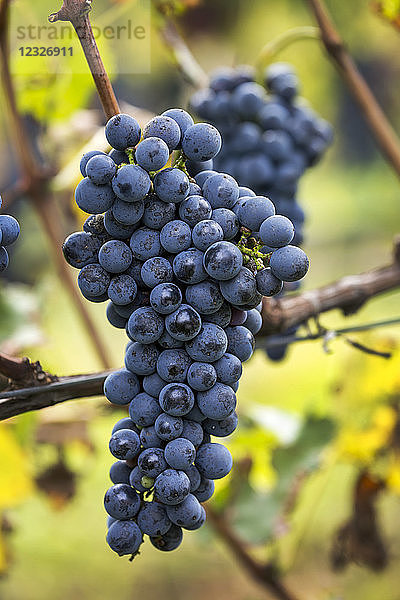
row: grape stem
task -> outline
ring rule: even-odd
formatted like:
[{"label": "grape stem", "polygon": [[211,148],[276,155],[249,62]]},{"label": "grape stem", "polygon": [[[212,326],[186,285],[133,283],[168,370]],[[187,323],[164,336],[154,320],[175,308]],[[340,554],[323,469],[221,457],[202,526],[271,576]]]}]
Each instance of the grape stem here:
[{"label": "grape stem", "polygon": [[198,89],[207,87],[209,78],[196,59],[183,38],[171,17],[172,10],[168,3],[162,2],[154,2],[154,5],[162,20],[162,24],[159,28],[160,34],[164,42],[171,52],[176,64],[184,77],[191,85]]},{"label": "grape stem", "polygon": [[287,589],[285,585],[280,580],[280,574],[277,568],[271,561],[264,564],[255,560],[247,550],[244,543],[236,534],[230,526],[224,515],[216,511],[208,504],[206,510],[208,520],[219,536],[220,536],[237,559],[259,584],[268,589],[274,596],[280,600],[297,600],[297,596]]},{"label": "grape stem", "polygon": [[306,40],[320,40],[320,32],[317,27],[307,26],[299,26],[285,31],[265,44],[261,50],[255,62],[256,68],[260,72],[281,52],[294,42]]},{"label": "grape stem", "polygon": [[91,0],[64,0],[61,8],[58,12],[54,13],[49,16],[49,21],[53,23],[59,21],[69,21],[73,26],[81,44],[85,56],[107,119],[121,112],[119,105],[110,80],[105,68],[94,36],[89,17],[89,13],[91,9]]},{"label": "grape stem", "polygon": [[383,154],[396,173],[400,177],[400,141],[365,80],[362,76],[334,25],[328,10],[323,0],[307,0],[309,7],[315,18],[320,29],[322,42],[328,54],[359,106],[368,126]]}]

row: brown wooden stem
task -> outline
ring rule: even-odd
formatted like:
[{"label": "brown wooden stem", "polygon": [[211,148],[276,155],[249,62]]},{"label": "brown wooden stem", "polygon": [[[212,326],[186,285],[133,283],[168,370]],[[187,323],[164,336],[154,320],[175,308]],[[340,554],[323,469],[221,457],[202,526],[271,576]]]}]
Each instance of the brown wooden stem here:
[{"label": "brown wooden stem", "polygon": [[279,600],[297,600],[297,596],[287,589],[281,580],[278,572],[275,566],[271,563],[262,564],[254,559],[248,551],[244,543],[236,534],[230,526],[224,515],[216,512],[209,504],[206,509],[208,521],[239,562],[259,584],[265,588]]},{"label": "brown wooden stem", "polygon": [[96,87],[105,115],[108,119],[121,112],[112,85],[105,68],[96,42],[93,33],[89,17],[90,4],[84,0],[64,0],[62,8],[56,13],[49,16],[50,22],[55,22],[60,20],[71,22],[75,30],[80,42]]},{"label": "brown wooden stem", "polygon": [[368,85],[362,76],[335,27],[327,8],[322,0],[307,0],[311,10],[314,15],[321,32],[321,39],[329,55],[359,106],[364,117],[375,139],[386,158],[396,172],[400,177],[400,141]]}]

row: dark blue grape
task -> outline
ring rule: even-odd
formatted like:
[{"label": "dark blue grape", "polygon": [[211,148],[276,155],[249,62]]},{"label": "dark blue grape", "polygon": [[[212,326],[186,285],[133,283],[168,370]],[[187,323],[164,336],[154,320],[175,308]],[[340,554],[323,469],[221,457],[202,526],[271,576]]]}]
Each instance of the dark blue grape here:
[{"label": "dark blue grape", "polygon": [[239,187],[236,181],[229,175],[221,173],[208,177],[203,184],[203,195],[210,204],[213,209],[220,208],[232,208],[236,203],[239,197]]},{"label": "dark blue grape", "polygon": [[207,315],[204,319],[205,321],[216,324],[223,328],[227,327],[230,324],[232,316],[232,310],[230,306],[227,302],[224,302],[220,309],[214,313]]},{"label": "dark blue grape", "polygon": [[[204,265],[205,269],[210,276],[219,281],[230,280],[239,275],[242,267],[243,259],[241,251],[233,243],[226,241],[219,241],[210,246],[206,251],[204,255]],[[222,287],[221,289],[222,293],[224,293]]]},{"label": "dark blue grape", "polygon": [[147,137],[140,142],[136,148],[135,155],[135,159],[138,165],[147,171],[157,171],[167,164],[169,157],[169,149],[166,143],[161,139],[157,137]]},{"label": "dark blue grape", "polygon": [[212,210],[208,201],[200,195],[191,195],[182,201],[179,208],[179,217],[191,227],[192,227],[202,220],[210,219],[212,214]]},{"label": "dark blue grape", "polygon": [[186,343],[186,349],[189,355],[194,361],[203,362],[214,362],[220,358],[227,351],[227,337],[224,330],[220,327],[211,323],[204,323],[198,335],[190,341]]},{"label": "dark blue grape", "polygon": [[162,229],[160,235],[160,240],[161,244],[166,251],[173,254],[177,254],[180,252],[189,248],[191,244],[191,230],[188,224],[180,220],[175,220],[166,224]]},{"label": "dark blue grape", "polygon": [[185,382],[188,369],[192,361],[185,350],[175,349],[171,349],[167,350],[164,350],[159,356],[157,363],[157,372],[164,381],[169,382]]},{"label": "dark blue grape", "polygon": [[160,536],[165,534],[170,528],[172,524],[163,505],[157,502],[153,501],[144,503],[137,516],[137,523],[141,531],[145,534],[151,536]]},{"label": "dark blue grape", "polygon": [[271,268],[266,268],[257,272],[256,279],[257,288],[258,292],[265,296],[273,296],[280,293],[282,289],[283,285],[282,280],[276,277],[272,272]]},{"label": "dark blue grape", "polygon": [[164,451],[165,459],[171,468],[179,470],[184,470],[190,466],[194,461],[196,455],[196,451],[194,446],[190,440],[180,437],[174,439],[167,443]]},{"label": "dark blue grape", "polygon": [[134,257],[140,260],[145,261],[150,258],[159,256],[161,251],[160,236],[160,232],[146,227],[142,227],[133,233],[130,239],[130,246]]},{"label": "dark blue grape", "polygon": [[113,177],[116,173],[117,167],[115,163],[112,158],[107,155],[103,155],[99,154],[94,156],[90,158],[86,165],[86,174],[93,183],[97,185],[103,185],[109,183]]},{"label": "dark blue grape", "polygon": [[225,477],[230,471],[232,467],[232,457],[228,449],[221,444],[213,443],[204,443],[198,449],[195,464],[202,476],[208,479],[219,479]]},{"label": "dark blue grape", "polygon": [[112,455],[121,460],[132,460],[138,454],[140,447],[140,440],[138,434],[130,429],[121,429],[113,433],[110,439],[109,448]]},{"label": "dark blue grape", "polygon": [[124,150],[135,145],[139,142],[141,135],[140,127],[136,119],[127,114],[118,114],[110,118],[105,127],[105,135],[107,140],[112,147],[118,150]]},{"label": "dark blue grape", "polygon": [[176,121],[180,128],[182,134],[184,134],[187,129],[194,124],[193,119],[189,113],[182,109],[178,108],[173,108],[167,110],[163,112],[161,116],[166,116],[171,118]]},{"label": "dark blue grape", "polygon": [[260,238],[263,243],[271,247],[276,248],[282,247],[288,245],[293,240],[294,234],[294,230],[293,223],[286,217],[282,215],[274,215],[269,217],[261,224],[259,232]]},{"label": "dark blue grape", "polygon": [[163,440],[159,438],[155,430],[155,427],[152,425],[147,427],[143,427],[140,432],[140,441],[144,449],[153,448],[161,448],[163,445]]},{"label": "dark blue grape", "polygon": [[119,314],[116,310],[116,306],[111,302],[107,305],[106,314],[107,318],[110,324],[114,327],[121,329],[125,329],[127,323],[127,319]]},{"label": "dark blue grape", "polygon": [[202,413],[208,418],[216,420],[221,420],[226,418],[235,410],[236,404],[236,396],[230,386],[217,382],[211,389],[197,394],[197,403]]},{"label": "dark blue grape", "polygon": [[222,383],[227,384],[231,384],[239,380],[242,374],[242,364],[240,360],[235,356],[231,354],[226,353],[217,361],[213,365],[215,369],[218,379]]},{"label": "dark blue grape", "polygon": [[167,514],[170,520],[176,525],[178,525],[184,528],[189,528],[201,519],[201,506],[197,498],[193,494],[189,494],[181,504],[173,506],[167,506]]},{"label": "dark blue grape", "polygon": [[112,434],[114,433],[120,429],[131,429],[137,433],[138,433],[139,435],[140,431],[132,420],[128,417],[125,417],[116,422],[111,432]]},{"label": "dark blue grape", "polygon": [[150,540],[153,546],[162,551],[170,551],[174,550],[179,547],[182,541],[183,537],[183,533],[181,528],[173,524],[172,524],[169,530],[165,534],[158,536],[151,536]]},{"label": "dark blue grape", "polygon": [[182,294],[179,288],[174,283],[161,283],[152,289],[150,296],[150,302],[152,307],[159,313],[165,315],[175,312],[181,304],[182,300]]},{"label": "dark blue grape", "polygon": [[171,506],[179,504],[190,494],[190,481],[186,474],[182,471],[177,471],[173,469],[167,469],[157,477],[154,486],[155,498],[164,504]]},{"label": "dark blue grape", "polygon": [[203,266],[203,260],[204,254],[196,248],[189,248],[188,250],[181,252],[175,256],[173,263],[173,270],[177,279],[182,282],[188,284],[195,284],[200,282],[207,278],[207,274]]},{"label": "dark blue grape", "polygon": [[110,185],[97,186],[88,178],[85,179],[81,180],[75,190],[75,201],[79,208],[85,212],[91,214],[96,214],[103,213],[109,209],[110,209],[115,199],[114,191]]},{"label": "dark blue grape", "polygon": [[155,429],[158,435],[162,440],[169,441],[176,438],[180,437],[183,430],[183,421],[181,417],[177,417],[170,415],[166,413],[161,413],[157,418],[155,422]]},{"label": "dark blue grape", "polygon": [[216,383],[217,379],[217,374],[214,366],[208,363],[200,362],[195,362],[190,365],[187,373],[187,377],[188,383],[194,390],[199,391],[205,391],[209,389]]},{"label": "dark blue grape", "polygon": [[232,434],[236,430],[238,422],[238,418],[236,412],[234,412],[226,418],[221,420],[206,419],[202,424],[205,431],[209,434],[213,436],[220,437],[226,437]]},{"label": "dark blue grape", "polygon": [[145,209],[142,221],[144,225],[152,229],[161,230],[164,225],[175,219],[176,213],[176,205],[171,202],[164,202],[160,200],[155,196],[150,196],[145,206]]},{"label": "dark blue grape", "polygon": [[140,505],[140,498],[136,491],[129,485],[125,484],[115,484],[107,490],[104,500],[104,505],[106,510],[109,515],[117,519],[123,520],[132,519],[138,512]]},{"label": "dark blue grape", "polygon": [[309,261],[307,255],[299,247],[289,245],[278,249],[273,253],[270,259],[270,265],[272,273],[278,278],[284,281],[298,281],[306,275],[309,267]]},{"label": "dark blue grape", "polygon": [[250,270],[245,267],[241,267],[237,275],[236,275],[230,280],[220,282],[220,287],[222,295],[227,301],[236,306],[244,305],[251,301],[255,296],[257,292],[256,281]]},{"label": "dark blue grape", "polygon": [[108,296],[113,303],[115,304],[124,306],[129,304],[134,301],[137,293],[137,285],[134,279],[130,275],[122,274],[118,275],[111,280],[108,290]]},{"label": "dark blue grape", "polygon": [[109,473],[110,478],[113,484],[123,483],[128,484],[130,483],[130,474],[132,469],[127,464],[124,460],[117,460],[111,467]]},{"label": "dark blue grape", "polygon": [[111,549],[120,556],[136,554],[143,540],[143,535],[137,524],[132,521],[126,521],[116,520],[110,527],[107,534],[107,542]]},{"label": "dark blue grape", "polygon": [[174,338],[180,341],[188,341],[193,339],[199,334],[201,327],[201,320],[200,316],[196,310],[187,304],[181,304],[177,310],[165,317],[165,327],[169,334]]},{"label": "dark blue grape", "polygon": [[158,415],[162,412],[156,399],[144,392],[141,392],[134,397],[129,406],[129,413],[130,417],[138,427],[146,427],[153,425]]},{"label": "dark blue grape", "polygon": [[83,267],[79,273],[78,278],[78,285],[82,292],[83,293],[89,296],[100,296],[106,293],[111,279],[110,275],[103,267],[98,264],[90,264]]},{"label": "dark blue grape", "polygon": [[188,128],[187,128],[183,136],[182,143],[182,148],[186,157],[194,161],[206,161],[211,159],[218,154],[222,144],[221,136],[217,129],[207,123],[198,123]]},{"label": "dark blue grape", "polygon": [[117,198],[114,203],[112,207],[112,213],[116,220],[120,223],[124,225],[130,226],[134,225],[139,222],[142,217],[144,213],[145,206],[143,201],[133,202],[126,202],[118,198]]},{"label": "dark blue grape", "polygon": [[[190,419],[184,418],[183,421],[183,429],[181,434],[179,437],[189,440],[193,445],[196,448],[202,443],[203,439],[203,430],[201,424]],[[187,471],[185,468],[185,472]]]},{"label": "dark blue grape", "polygon": [[141,271],[141,276],[143,281],[148,287],[153,288],[157,286],[158,284],[171,282],[173,278],[173,272],[171,264],[167,259],[160,257],[152,257],[143,264]]},{"label": "dark blue grape", "polygon": [[87,176],[86,170],[86,166],[89,160],[93,157],[97,155],[101,155],[105,156],[106,154],[102,151],[95,150],[91,150],[83,154],[83,155],[80,161],[80,170],[83,177]]},{"label": "dark blue grape", "polygon": [[104,394],[108,400],[114,404],[125,405],[129,403],[140,391],[140,384],[137,376],[126,369],[122,369],[109,374],[105,380],[104,385]]},{"label": "dark blue grape", "polygon": [[[253,335],[256,335],[260,330],[262,326],[262,317],[260,313],[257,309],[253,309],[247,312],[247,318],[243,325],[250,330]],[[239,377],[235,378],[239,380]]]},{"label": "dark blue grape", "polygon": [[108,210],[104,216],[104,223],[107,234],[113,238],[129,241],[130,237],[137,228],[138,226],[137,224],[131,225],[124,224],[119,222],[114,216],[112,210]]},{"label": "dark blue grape", "polygon": [[100,237],[84,232],[75,232],[68,236],[64,242],[62,248],[65,260],[72,266],[79,269],[87,265],[98,261],[98,252],[102,244]]},{"label": "dark blue grape", "polygon": [[205,315],[214,313],[221,308],[224,300],[217,283],[209,280],[197,284],[186,287],[186,300],[190,306],[191,306],[201,314]]},{"label": "dark blue grape", "polygon": [[226,208],[218,208],[212,211],[212,220],[216,221],[221,227],[223,231],[224,239],[227,240],[231,240],[237,235],[240,226],[239,221],[236,215],[233,211]]},{"label": "dark blue grape", "polygon": [[127,369],[138,375],[149,375],[155,372],[159,352],[157,348],[154,344],[142,344],[135,341],[126,352],[125,357],[125,365]]},{"label": "dark blue grape", "polygon": [[261,225],[265,219],[275,214],[275,208],[271,200],[263,196],[256,196],[242,199],[238,212],[238,219],[243,226],[255,232],[259,231]]},{"label": "dark blue grape", "polygon": [[161,138],[167,145],[170,151],[174,150],[179,144],[181,137],[181,131],[179,126],[175,120],[167,116],[156,116],[148,122],[143,131],[143,137],[146,138],[152,137]]},{"label": "dark blue grape", "polygon": [[180,203],[186,198],[189,192],[189,180],[186,174],[178,168],[167,168],[156,174],[153,184],[156,194],[162,201],[167,202]]},{"label": "dark blue grape", "polygon": [[192,390],[186,385],[182,383],[170,383],[165,386],[160,393],[159,398],[159,403],[163,411],[173,416],[186,416],[194,406],[194,396]]},{"label": "dark blue grape", "polygon": [[220,225],[214,221],[208,219],[201,221],[194,226],[192,233],[192,238],[194,246],[200,250],[204,251],[208,249],[214,243],[222,240],[224,235],[223,231]]},{"label": "dark blue grape", "polygon": [[255,345],[255,341],[251,332],[245,326],[239,326],[235,327],[229,327],[225,330],[228,342],[227,348],[227,352],[239,358],[243,362],[249,359],[253,353]]},{"label": "dark blue grape", "polygon": [[142,472],[147,476],[154,479],[164,471],[168,468],[167,464],[164,457],[164,450],[160,448],[149,448],[140,453],[138,460],[138,465]]},{"label": "dark blue grape", "polygon": [[204,502],[211,498],[214,492],[215,485],[213,480],[205,478],[202,475],[200,484],[193,494],[195,495],[200,502]]},{"label": "dark blue grape", "polygon": [[157,341],[163,332],[164,328],[164,320],[152,307],[143,307],[135,310],[129,318],[127,327],[131,339],[142,344],[151,344]]},{"label": "dark blue grape", "polygon": [[144,377],[142,383],[144,391],[148,394],[156,398],[157,398],[162,389],[165,385],[165,382],[157,373],[152,374]]},{"label": "dark blue grape", "polygon": [[110,240],[101,246],[99,253],[99,263],[104,269],[110,273],[121,273],[129,267],[132,261],[132,253],[128,245],[120,240]]},{"label": "dark blue grape", "polygon": [[137,165],[130,165],[121,166],[112,181],[112,188],[117,197],[126,202],[137,202],[143,200],[149,191],[151,184],[150,178],[147,172],[141,167]]}]

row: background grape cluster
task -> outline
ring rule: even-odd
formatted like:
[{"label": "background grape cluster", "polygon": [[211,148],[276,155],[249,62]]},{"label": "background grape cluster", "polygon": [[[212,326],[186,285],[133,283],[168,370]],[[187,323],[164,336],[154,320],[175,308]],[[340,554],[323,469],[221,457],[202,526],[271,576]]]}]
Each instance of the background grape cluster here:
[{"label": "background grape cluster", "polygon": [[[310,107],[304,98],[299,97],[299,82],[292,66],[286,63],[274,63],[266,69],[262,85],[256,82],[254,69],[246,65],[233,69],[222,67],[211,76],[209,87],[194,93],[190,102],[192,110],[203,119],[216,126],[222,134],[223,142],[221,153],[207,167],[231,174],[241,185],[251,187],[258,194],[267,195],[274,203],[278,212],[291,219],[295,227],[294,245],[302,245],[304,240],[303,227],[305,220],[304,211],[298,199],[298,183],[305,171],[319,161],[332,141],[333,133],[330,124],[318,116]],[[285,344],[267,348],[267,353],[271,359],[281,360],[287,351]],[[297,290],[297,284],[285,284],[283,292]],[[295,328],[285,333],[295,334]]]},{"label": "background grape cluster", "polygon": [[[6,247],[14,243],[17,239],[20,233],[20,227],[18,222],[13,216],[2,214],[0,217],[0,272],[6,270],[9,264],[9,256]],[[2,200],[0,196],[0,208],[2,204]]]},{"label": "background grape cluster", "polygon": [[[108,375],[104,387],[105,396],[116,405],[129,405],[129,416],[116,423],[109,442],[110,451],[117,460],[110,469],[111,486],[106,492],[104,502],[108,516],[108,545],[119,555],[136,555],[145,533],[156,548],[169,552],[180,545],[184,530],[201,528],[207,515],[202,505],[214,492],[214,480],[228,475],[233,462],[227,447],[210,440],[230,435],[237,428],[236,396],[243,363],[251,357],[255,346],[254,335],[261,329],[261,297],[279,294],[284,281],[299,281],[308,270],[308,258],[302,250],[291,243],[296,232],[289,218],[276,214],[272,200],[238,184],[231,175],[204,170],[193,179],[188,176],[187,165],[214,159],[222,146],[219,130],[207,123],[194,124],[190,115],[181,109],[171,109],[151,120],[142,130],[130,115],[116,115],[106,125],[105,134],[112,148],[110,154],[94,151],[84,155],[81,162],[82,179],[74,193],[78,207],[90,214],[81,231],[70,235],[62,247],[68,264],[80,269],[77,282],[84,297],[96,303],[108,300],[107,317],[113,326],[125,329],[129,339],[125,352],[125,368]],[[166,165],[174,158],[173,167]]]}]

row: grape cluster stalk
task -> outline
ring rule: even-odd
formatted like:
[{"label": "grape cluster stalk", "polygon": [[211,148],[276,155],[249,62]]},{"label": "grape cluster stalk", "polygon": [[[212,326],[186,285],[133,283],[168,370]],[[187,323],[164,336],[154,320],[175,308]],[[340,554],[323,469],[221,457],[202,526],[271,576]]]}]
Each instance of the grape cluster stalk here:
[{"label": "grape cluster stalk", "polygon": [[[9,255],[6,247],[14,243],[18,239],[20,232],[20,226],[17,220],[13,216],[2,214],[0,216],[0,272],[5,271],[9,264]],[[2,204],[2,200],[0,196],[0,208]]]},{"label": "grape cluster stalk", "polygon": [[[320,160],[333,140],[332,128],[329,123],[318,116],[310,107],[304,98],[299,97],[299,80],[292,66],[286,63],[273,63],[266,69],[262,85],[256,82],[254,69],[246,65],[233,68],[222,67],[211,76],[209,86],[195,93],[190,102],[193,112],[218,128],[222,135],[223,141],[221,153],[205,167],[231,174],[243,186],[248,186],[258,194],[268,196],[274,203],[278,212],[288,217],[296,227],[293,244],[301,246],[304,240],[303,228],[305,220],[305,213],[298,199],[298,185],[303,174]],[[272,360],[282,360],[288,347],[284,344],[266,348],[266,352]],[[297,290],[299,285],[292,282],[285,284],[282,293]],[[297,328],[293,328],[285,333],[292,336]]]},{"label": "grape cluster stalk", "polygon": [[141,131],[135,118],[121,113],[109,119],[104,132],[112,150],[107,154],[94,150],[81,157],[82,178],[74,194],[78,206],[89,215],[81,232],[71,233],[62,246],[67,262],[79,270],[78,285],[84,297],[93,302],[108,302],[106,313],[111,325],[126,330],[125,367],[108,375],[103,390],[110,403],[129,407],[129,415],[115,423],[108,446],[116,461],[110,468],[111,485],[103,500],[108,517],[107,544],[118,554],[136,556],[146,534],[157,549],[168,552],[180,546],[184,530],[196,530],[204,524],[207,515],[202,504],[214,494],[214,480],[225,477],[232,469],[232,457],[227,447],[215,440],[231,435],[237,427],[236,396],[243,363],[251,357],[255,346],[254,336],[261,328],[261,298],[279,293],[285,281],[297,281],[307,273],[309,262],[305,252],[291,243],[295,234],[293,223],[285,216],[276,214],[272,200],[241,186],[230,175],[203,169],[192,179],[187,171],[214,158],[221,149],[221,134],[212,124],[195,122],[183,109],[170,109],[150,121]]}]

